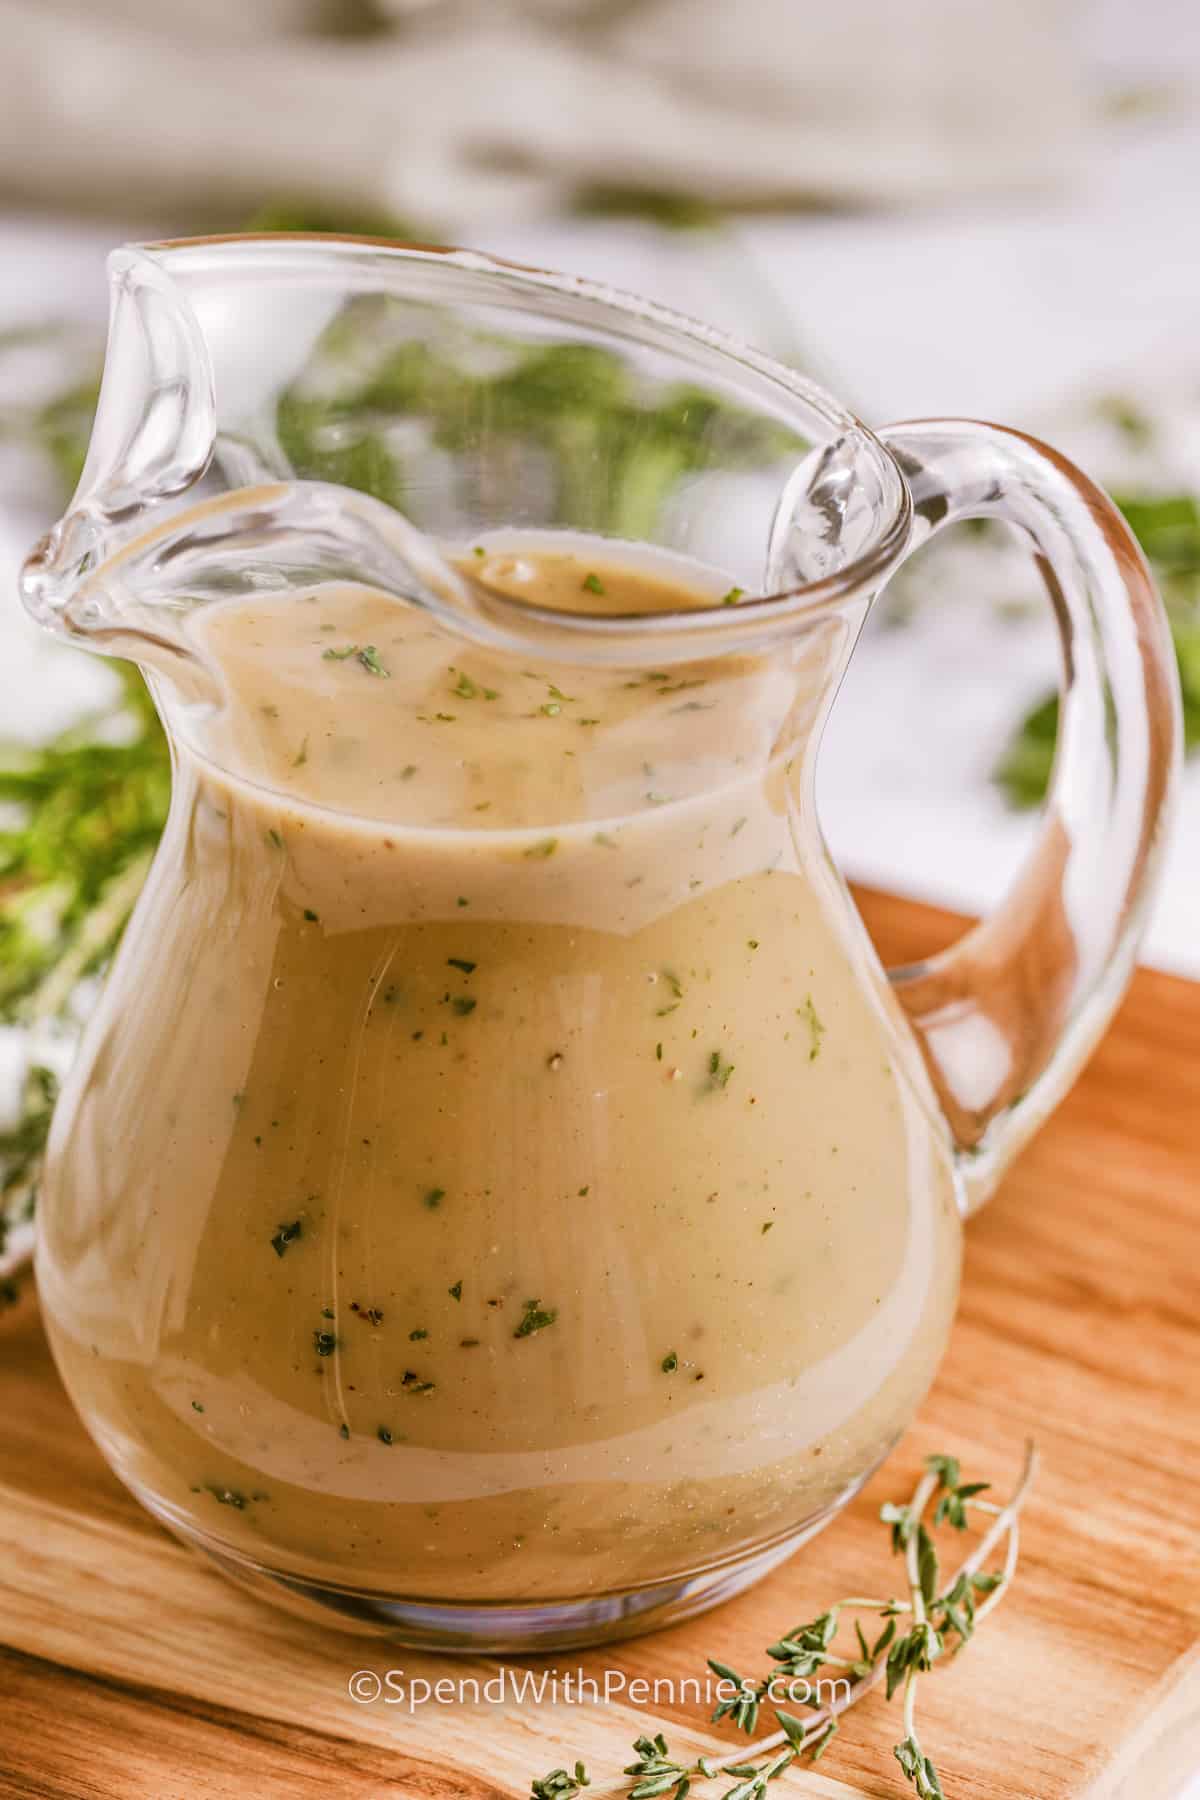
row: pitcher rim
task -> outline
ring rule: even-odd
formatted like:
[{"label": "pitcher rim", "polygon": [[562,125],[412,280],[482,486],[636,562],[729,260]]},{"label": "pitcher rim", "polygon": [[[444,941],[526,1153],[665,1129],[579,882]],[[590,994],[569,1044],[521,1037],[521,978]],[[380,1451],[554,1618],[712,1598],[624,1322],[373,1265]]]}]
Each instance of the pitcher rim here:
[{"label": "pitcher rim", "polygon": [[340,263],[359,250],[379,251],[386,259],[417,264],[449,264],[475,275],[494,271],[534,293],[579,297],[617,316],[645,321],[775,386],[790,398],[807,405],[836,430],[859,434],[875,463],[885,493],[891,488],[891,504],[880,505],[867,543],[842,568],[818,578],[764,594],[747,594],[735,607],[616,615],[585,612],[557,613],[517,599],[507,601],[514,611],[568,636],[585,635],[611,639],[655,633],[727,637],[755,627],[770,629],[793,619],[807,619],[885,580],[908,543],[912,519],[911,495],[899,463],[877,434],[817,383],[731,333],[617,285],[454,245],[438,245],[364,234],[316,234],[309,232],[222,233],[130,242],[113,251],[108,262],[115,273],[125,258],[149,257],[169,274],[173,265],[204,262],[206,251],[281,252],[283,261]]}]

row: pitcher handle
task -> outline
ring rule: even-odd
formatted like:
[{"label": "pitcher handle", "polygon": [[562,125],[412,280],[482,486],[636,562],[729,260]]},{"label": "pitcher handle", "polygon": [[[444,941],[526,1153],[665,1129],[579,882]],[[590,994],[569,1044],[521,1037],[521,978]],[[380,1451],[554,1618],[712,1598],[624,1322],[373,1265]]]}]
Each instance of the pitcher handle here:
[{"label": "pitcher handle", "polygon": [[914,527],[908,553],[955,520],[996,517],[1018,528],[1029,539],[1058,624],[1062,653],[1058,741],[1040,838],[999,908],[951,947],[924,962],[888,972],[907,1015],[959,1151],[970,1210],[987,1197],[1000,1173],[1063,1095],[1107,1024],[1124,991],[1160,866],[1181,757],[1179,681],[1166,614],[1140,549],[1115,505],[1089,478],[1053,449],[1016,430],[969,420],[928,420],[893,425],[878,433],[904,473],[913,501]]}]

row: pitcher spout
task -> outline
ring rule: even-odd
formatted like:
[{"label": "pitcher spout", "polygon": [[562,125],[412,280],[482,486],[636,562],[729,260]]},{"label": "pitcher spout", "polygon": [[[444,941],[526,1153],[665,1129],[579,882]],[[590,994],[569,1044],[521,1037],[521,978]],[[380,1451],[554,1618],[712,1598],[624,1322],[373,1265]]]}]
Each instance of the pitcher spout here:
[{"label": "pitcher spout", "polygon": [[38,622],[59,635],[105,653],[137,654],[141,638],[164,640],[161,621],[151,630],[126,582],[98,579],[101,570],[156,522],[156,511],[200,483],[208,467],[216,438],[216,407],[211,364],[199,322],[180,287],[148,252],[124,248],[109,257],[110,323],[98,409],[83,471],[68,512],[37,545],[22,570],[21,589],[25,607]]}]

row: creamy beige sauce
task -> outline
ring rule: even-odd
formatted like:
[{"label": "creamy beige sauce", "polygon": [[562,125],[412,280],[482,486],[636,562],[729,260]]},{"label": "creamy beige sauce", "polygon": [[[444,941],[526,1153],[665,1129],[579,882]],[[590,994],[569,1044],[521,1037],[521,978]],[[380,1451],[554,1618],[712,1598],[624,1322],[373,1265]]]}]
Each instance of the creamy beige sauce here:
[{"label": "creamy beige sauce", "polygon": [[[56,1123],[42,1211],[41,1282],[58,1358],[79,1407],[122,1475],[169,1519],[274,1569],[397,1595],[449,1599],[571,1597],[702,1567],[795,1528],[870,1467],[903,1427],[937,1367],[955,1299],[960,1238],[953,1176],[912,1047],[821,850],[810,806],[810,736],[840,646],[819,636],[792,656],[596,671],[482,652],[419,613],[359,587],[209,605],[191,620],[197,647],[221,673],[229,705],[184,723],[168,836]],[[464,559],[484,584],[558,607],[626,612],[720,603],[720,585],[607,549],[557,553],[537,545]]]}]

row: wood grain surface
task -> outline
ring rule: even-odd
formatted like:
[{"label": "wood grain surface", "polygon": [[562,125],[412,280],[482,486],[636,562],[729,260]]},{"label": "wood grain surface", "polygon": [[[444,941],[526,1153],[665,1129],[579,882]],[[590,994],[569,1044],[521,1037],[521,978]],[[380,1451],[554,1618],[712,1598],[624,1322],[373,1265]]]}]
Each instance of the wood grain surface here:
[{"label": "wood grain surface", "polygon": [[[1200,1216],[1200,986],[1141,972],[1113,1030],[1069,1098],[969,1230],[964,1289],[951,1349],[934,1391],[898,1452],[843,1517],[757,1588],[704,1618],[633,1643],[508,1668],[666,1679],[700,1675],[707,1653],[751,1669],[772,1637],[844,1592],[897,1585],[876,1511],[882,1499],[907,1497],[924,1453],[952,1449],[970,1472],[1008,1486],[1030,1433],[1040,1444],[1044,1468],[1027,1512],[1017,1584],[963,1656],[922,1682],[921,1729],[951,1800],[1173,1800],[1200,1765],[1200,1586],[1196,1524],[1200,1472],[1198,1220]],[[429,1704],[410,1714],[402,1705],[352,1703],[346,1683],[354,1670],[487,1679],[497,1661],[444,1661],[301,1623],[244,1596],[156,1527],[110,1475],[73,1415],[52,1367],[31,1294],[0,1318],[0,1792],[40,1800],[190,1800],[389,1795],[472,1800],[527,1794],[530,1777],[582,1756],[598,1795],[615,1790],[634,1735],[662,1727],[676,1749],[693,1754],[737,1739],[685,1696],[675,1704]],[[816,1772],[789,1771],[771,1792],[837,1798],[910,1794],[891,1759],[899,1713],[876,1693],[854,1709]],[[859,902],[887,960],[908,961],[949,941],[960,920],[868,893]]]}]

